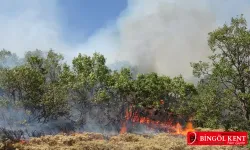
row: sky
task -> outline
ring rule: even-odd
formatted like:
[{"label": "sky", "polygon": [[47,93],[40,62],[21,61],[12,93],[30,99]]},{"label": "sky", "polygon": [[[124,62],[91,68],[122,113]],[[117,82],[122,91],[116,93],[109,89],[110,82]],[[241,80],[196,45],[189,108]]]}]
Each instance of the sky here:
[{"label": "sky", "polygon": [[59,4],[61,14],[60,17],[61,22],[62,26],[65,30],[64,32],[64,36],[65,40],[74,44],[82,41],[85,40],[95,33],[96,31],[97,30],[109,24],[111,24],[115,22],[118,18],[121,13],[121,12],[125,10],[127,6],[127,1],[125,0],[104,0],[106,1],[100,0],[60,0],[58,6]]},{"label": "sky", "polygon": [[0,0],[0,48],[4,48],[16,53],[21,58],[26,51],[38,49],[46,51],[52,48],[57,52],[62,53],[65,57],[65,61],[69,62],[80,53],[90,55],[94,52],[99,52],[105,56],[108,64],[113,64],[120,61],[126,61],[138,66],[141,72],[149,72],[154,71],[158,73],[173,76],[181,74],[188,78],[192,77],[192,69],[189,63],[193,61],[205,60],[210,53],[207,46],[207,33],[212,31],[220,25],[230,21],[231,17],[235,17],[243,13],[246,19],[250,21],[250,1],[246,0],[220,0],[216,1],[208,0],[191,0],[187,1],[183,0]]}]

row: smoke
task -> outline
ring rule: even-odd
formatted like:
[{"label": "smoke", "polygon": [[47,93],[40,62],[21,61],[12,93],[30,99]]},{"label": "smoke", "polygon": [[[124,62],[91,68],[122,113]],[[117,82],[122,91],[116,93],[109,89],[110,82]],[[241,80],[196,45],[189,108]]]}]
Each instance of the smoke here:
[{"label": "smoke", "polygon": [[35,0],[34,1],[24,0],[22,2],[17,0],[1,0],[0,3],[0,35],[1,33],[0,42],[0,47],[11,51],[16,53],[19,57],[23,56],[26,51],[34,50],[36,49],[49,50],[49,48],[57,48],[58,50],[66,45],[60,42],[60,27],[57,22],[57,18],[56,11],[57,11],[55,2],[50,2],[47,0],[43,1]]},{"label": "smoke", "polygon": [[[193,7],[194,1],[190,1],[187,5],[182,1],[176,1],[175,3],[159,0],[155,2],[147,1],[145,5],[145,9],[135,9],[143,4],[144,1],[131,2],[133,14],[144,14],[142,15],[129,15],[125,17],[120,21],[121,47],[120,51],[122,56],[124,56],[138,66],[140,72],[155,72],[171,76],[175,76],[181,74],[185,76],[191,75],[190,62],[199,60],[205,58],[208,54],[206,40],[207,33],[212,30],[215,22],[215,16],[201,3],[196,4],[197,7]],[[146,13],[147,9],[152,10]]]},{"label": "smoke", "polygon": [[[244,5],[244,1],[227,1],[213,2],[206,0],[191,0],[187,1],[181,0],[171,0],[173,1],[165,0],[131,0],[129,3],[128,10],[126,10],[118,22],[120,34],[120,47],[118,55],[121,59],[129,60],[131,62],[135,65],[137,65],[140,72],[155,72],[171,76],[176,76],[182,74],[186,79],[190,79],[192,76],[192,69],[190,66],[190,62],[196,62],[200,60],[205,60],[210,53],[207,44],[208,33],[212,31],[220,24],[236,16],[237,10],[242,9],[238,14],[244,13],[247,7],[242,5]],[[236,10],[232,13],[229,4],[234,4]],[[223,13],[230,9],[232,16]],[[223,22],[219,19],[224,19]],[[236,7],[240,5],[241,7]]]},{"label": "smoke", "polygon": [[117,20],[104,25],[104,27],[98,30],[90,37],[83,36],[78,38],[87,39],[73,45],[64,39],[64,30],[62,23],[63,14],[57,0],[52,1],[46,0],[33,0],[35,1],[24,0],[20,2],[16,0],[0,0],[0,32],[2,36],[0,38],[0,47],[16,53],[20,58],[26,51],[38,49],[47,50],[51,48],[58,52],[62,53],[69,64],[78,53],[82,53],[90,55],[95,52],[99,52],[105,55],[108,64],[125,61],[137,65],[140,72],[149,72],[154,71],[158,73],[173,76],[181,74],[187,79],[192,76],[192,69],[189,63],[200,60],[205,60],[210,53],[207,46],[207,33],[211,31],[226,21],[229,22],[231,18],[243,13],[248,20],[250,19],[249,10],[250,3],[246,0],[222,0],[218,1],[202,0],[191,0],[187,1],[181,0],[128,0],[128,6],[123,12]]},{"label": "smoke", "polygon": [[[86,40],[85,35],[79,36],[79,38],[83,39],[82,41],[73,45],[69,42],[65,40],[65,32],[67,32],[63,26],[63,21],[64,17],[61,8],[59,4],[59,0],[52,0],[54,1],[46,0],[24,0],[21,2],[17,0],[0,0],[0,49],[5,49],[10,51],[16,53],[18,57],[23,57],[26,51],[32,51],[36,49],[46,51],[52,49],[64,55],[67,62],[70,63],[72,59],[78,55],[78,53],[83,53],[89,55],[97,51],[103,54],[108,58],[107,62],[111,64],[114,59],[113,52],[116,48],[117,39],[115,35],[115,28],[111,25],[106,26],[102,29],[96,31],[94,35]],[[78,19],[84,19],[83,17]]]},{"label": "smoke", "polygon": [[[57,134],[61,132],[67,133],[78,132],[93,132],[111,134],[118,134],[119,132],[113,125],[105,126],[105,122],[100,123],[100,118],[96,118],[93,114],[95,114],[93,112],[89,112],[89,114],[86,114],[86,123],[82,124],[77,124],[77,121],[74,121],[75,118],[73,117],[68,118],[62,117],[55,120],[49,120],[49,121],[45,123],[41,122],[37,122],[35,119],[36,116],[26,111],[21,107],[18,107],[10,105],[7,107],[0,106],[0,135],[1,135],[1,130],[2,128],[15,131],[16,130],[21,130],[25,132],[24,134],[25,138],[29,138],[30,135],[31,137],[32,132],[34,132],[53,135],[53,134]],[[98,116],[106,117],[103,113]],[[77,113],[75,114],[70,114],[72,115],[76,115]],[[108,122],[107,118],[105,121]],[[86,108],[88,107],[84,108],[82,109],[88,109]],[[1,136],[0,137],[0,141],[1,140]]]}]

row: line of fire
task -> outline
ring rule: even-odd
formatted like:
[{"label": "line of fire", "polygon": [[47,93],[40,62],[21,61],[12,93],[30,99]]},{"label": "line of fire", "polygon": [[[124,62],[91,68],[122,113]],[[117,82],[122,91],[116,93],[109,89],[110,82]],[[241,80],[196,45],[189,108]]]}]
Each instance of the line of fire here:
[{"label": "line of fire", "polygon": [[158,132],[167,132],[173,134],[185,135],[189,132],[196,131],[193,127],[192,120],[189,118],[185,118],[182,116],[173,113],[167,112],[165,111],[164,106],[164,100],[160,100],[160,107],[158,108],[153,107],[155,106],[143,107],[138,107],[131,105],[127,107],[125,111],[124,118],[121,123],[120,135],[121,134],[125,134],[123,133],[138,131],[138,129],[142,126],[147,128],[147,131]]}]

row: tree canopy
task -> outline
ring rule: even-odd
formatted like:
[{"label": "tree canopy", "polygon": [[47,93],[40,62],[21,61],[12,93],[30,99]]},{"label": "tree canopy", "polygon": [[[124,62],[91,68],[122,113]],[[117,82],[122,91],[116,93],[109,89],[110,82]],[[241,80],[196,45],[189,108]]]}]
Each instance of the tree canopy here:
[{"label": "tree canopy", "polygon": [[[211,107],[206,111],[214,111],[218,113],[215,115],[213,120],[225,122],[223,124],[227,126],[227,128],[249,128],[250,102],[249,87],[250,79],[249,68],[250,58],[249,60],[250,52],[250,32],[247,28],[247,23],[242,14],[236,18],[232,18],[230,26],[226,24],[222,27],[220,27],[212,32],[209,33],[208,45],[213,53],[209,58],[211,62],[207,63],[201,61],[198,63],[193,63],[192,65],[194,68],[194,75],[198,77],[205,78],[209,82],[204,84],[203,89],[200,93],[200,97],[204,98],[209,95],[209,98],[198,103],[210,103]],[[223,115],[224,120],[217,118],[219,115]]]},{"label": "tree canopy", "polygon": [[70,119],[80,125],[84,125],[88,117],[94,118],[103,127],[110,125],[116,125],[121,123],[125,116],[126,109],[133,108],[129,111],[134,111],[152,108],[160,112],[160,120],[168,120],[171,113],[181,117],[185,120],[192,118],[196,122],[197,126],[218,128],[222,126],[227,129],[243,130],[249,130],[250,124],[250,70],[249,66],[250,46],[250,32],[247,28],[247,23],[242,15],[231,19],[231,24],[226,24],[209,33],[208,45],[213,54],[209,56],[210,62],[201,62],[191,63],[194,76],[200,78],[200,80],[196,87],[193,83],[187,83],[182,76],[171,77],[153,72],[143,74],[137,73],[129,67],[122,68],[121,70],[112,70],[107,66],[105,56],[99,53],[95,53],[91,56],[80,54],[73,59],[71,64],[65,63],[62,55],[52,50],[46,52],[38,50],[27,52],[23,59],[18,58],[15,54],[5,50],[0,51],[0,87],[2,92],[0,102],[5,101],[9,105],[23,108],[31,113],[33,121],[45,122],[63,117]]}]

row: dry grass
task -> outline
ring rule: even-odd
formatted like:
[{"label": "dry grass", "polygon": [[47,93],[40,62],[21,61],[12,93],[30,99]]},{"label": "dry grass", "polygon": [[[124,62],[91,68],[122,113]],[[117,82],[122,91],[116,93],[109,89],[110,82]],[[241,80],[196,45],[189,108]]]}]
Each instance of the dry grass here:
[{"label": "dry grass", "polygon": [[34,138],[30,139],[28,143],[17,143],[13,145],[17,150],[217,150],[221,150],[225,149],[232,150],[243,149],[247,148],[243,148],[228,146],[220,146],[222,147],[216,146],[186,146],[186,138],[181,136],[176,136],[164,133],[155,135],[145,135],[127,134],[123,134],[106,138],[102,134],[92,133],[83,133],[81,134],[65,135],[61,135],[49,136],[49,135],[38,138]]}]

